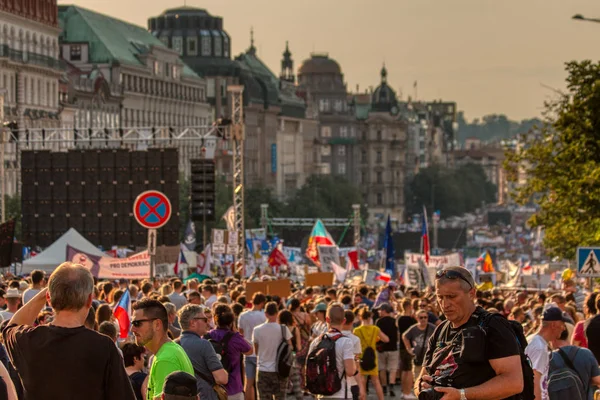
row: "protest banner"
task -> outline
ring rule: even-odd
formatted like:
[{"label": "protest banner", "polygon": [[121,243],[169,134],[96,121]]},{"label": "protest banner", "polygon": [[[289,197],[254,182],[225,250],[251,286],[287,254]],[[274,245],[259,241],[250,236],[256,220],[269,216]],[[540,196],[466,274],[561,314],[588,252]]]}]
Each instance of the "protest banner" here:
[{"label": "protest banner", "polygon": [[259,292],[260,292],[266,295],[267,293],[267,282],[263,282],[262,281],[258,282],[246,282],[245,286],[246,296],[246,302],[251,303],[253,294]]},{"label": "protest banner", "polygon": [[90,270],[93,276],[102,279],[118,279],[122,278],[129,279],[142,279],[150,277],[150,257],[147,250],[127,258],[115,258],[104,256],[101,257],[89,254],[67,245],[66,252],[66,261],[70,261],[82,265]]},{"label": "protest banner", "polygon": [[321,272],[332,272],[331,263],[332,261],[339,265],[340,265],[340,260],[338,247],[334,245],[318,245],[319,260],[321,265]]},{"label": "protest banner", "polygon": [[290,296],[291,292],[291,287],[289,279],[281,279],[273,281],[267,281],[267,293],[272,296],[278,296],[281,298],[286,298]]},{"label": "protest banner", "polygon": [[305,287],[318,286],[332,286],[334,279],[334,272],[318,272],[316,273],[310,273],[306,274],[305,279]]}]

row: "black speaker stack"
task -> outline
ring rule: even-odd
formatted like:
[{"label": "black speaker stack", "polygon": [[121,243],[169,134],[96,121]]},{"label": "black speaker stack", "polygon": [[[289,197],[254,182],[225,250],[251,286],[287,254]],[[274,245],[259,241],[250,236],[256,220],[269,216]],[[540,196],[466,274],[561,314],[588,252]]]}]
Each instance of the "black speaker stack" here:
[{"label": "black speaker stack", "polygon": [[179,244],[179,184],[178,151],[174,149],[150,149],[146,151],[132,151],[125,149],[87,150],[73,150],[66,152],[34,151],[23,151],[21,161],[22,197],[22,241],[29,246],[48,247],[72,226],[94,244],[107,249],[114,245],[125,246],[146,246],[148,232],[135,221],[132,208],[135,198],[145,190],[157,190],[163,192],[171,201],[172,215],[168,223],[158,231],[157,245],[175,245]]}]

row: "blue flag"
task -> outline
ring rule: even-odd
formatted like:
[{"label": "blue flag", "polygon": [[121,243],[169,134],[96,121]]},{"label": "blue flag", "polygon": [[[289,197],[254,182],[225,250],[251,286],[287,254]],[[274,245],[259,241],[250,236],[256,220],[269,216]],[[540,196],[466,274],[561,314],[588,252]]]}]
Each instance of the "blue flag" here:
[{"label": "blue flag", "polygon": [[194,222],[190,220],[186,228],[184,235],[184,239],[183,243],[188,250],[190,251],[194,251],[196,246],[196,235]]},{"label": "blue flag", "polygon": [[396,278],[395,263],[395,252],[393,242],[391,226],[391,220],[389,214],[388,216],[385,234],[384,244],[386,261],[385,264],[385,269],[386,273],[390,275],[394,279]]}]

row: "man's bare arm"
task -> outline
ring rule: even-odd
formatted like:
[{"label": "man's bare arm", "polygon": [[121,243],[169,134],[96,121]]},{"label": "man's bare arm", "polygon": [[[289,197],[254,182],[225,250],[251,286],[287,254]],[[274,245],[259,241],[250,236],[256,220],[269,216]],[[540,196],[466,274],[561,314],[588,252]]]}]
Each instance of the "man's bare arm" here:
[{"label": "man's bare arm", "polygon": [[47,288],[44,288],[14,314],[9,323],[9,324],[26,325],[32,326],[34,323],[38,315],[45,305],[46,301]]}]

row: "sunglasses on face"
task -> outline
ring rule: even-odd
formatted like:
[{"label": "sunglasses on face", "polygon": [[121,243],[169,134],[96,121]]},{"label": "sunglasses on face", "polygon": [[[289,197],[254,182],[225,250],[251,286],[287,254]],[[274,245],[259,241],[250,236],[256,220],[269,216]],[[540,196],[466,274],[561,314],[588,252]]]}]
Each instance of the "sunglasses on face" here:
[{"label": "sunglasses on face", "polygon": [[460,273],[456,271],[452,270],[441,270],[436,272],[436,279],[446,278],[451,280],[460,279],[467,283],[468,283],[471,288],[473,287],[471,283]]},{"label": "sunglasses on face", "polygon": [[150,319],[145,319],[135,320],[131,322],[131,325],[134,327],[139,327],[143,324],[142,323],[149,321],[153,321],[158,319],[160,318],[152,318]]},{"label": "sunglasses on face", "polygon": [[429,318],[426,316],[421,316],[417,318],[420,320],[425,320]]}]

